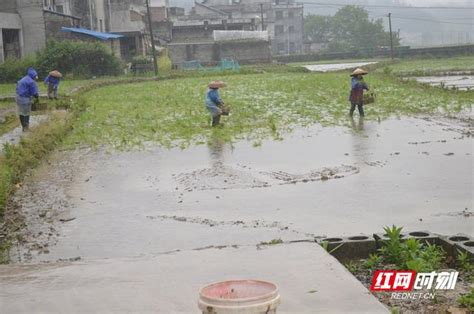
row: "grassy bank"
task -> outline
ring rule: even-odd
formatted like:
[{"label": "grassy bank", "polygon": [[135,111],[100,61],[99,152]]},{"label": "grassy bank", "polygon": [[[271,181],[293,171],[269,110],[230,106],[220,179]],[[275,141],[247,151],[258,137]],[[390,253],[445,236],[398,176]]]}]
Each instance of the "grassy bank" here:
[{"label": "grassy bank", "polygon": [[[471,56],[458,56],[460,57],[444,58],[426,58],[422,59],[420,58],[415,59],[399,60],[393,64],[389,65],[388,67],[393,74],[400,76],[424,76],[441,74],[444,72],[454,72],[458,71],[465,72],[469,72],[474,71],[474,58]],[[379,69],[379,71],[383,71],[383,69]]]},{"label": "grassy bank", "polygon": [[[60,95],[68,94],[71,90],[79,86],[87,85],[91,80],[64,80],[60,83],[59,92]],[[16,88],[16,81],[8,84],[0,84],[0,96],[14,96]],[[38,86],[40,90],[40,93],[47,93],[47,86],[41,82],[38,82]],[[112,81],[112,78],[108,79]]]},{"label": "grassy bank", "polygon": [[19,120],[15,113],[10,113],[4,117],[5,121],[5,122],[0,124],[0,136],[10,131],[19,126]]},{"label": "grassy bank", "polygon": [[386,62],[391,60],[388,58],[360,58],[358,59],[343,59],[327,60],[323,60],[304,62],[295,62],[287,64],[290,66],[295,66],[314,65],[335,64],[351,63],[372,62]]},{"label": "grassy bank", "polygon": [[[268,137],[280,138],[282,134],[296,126],[302,126],[318,123],[325,125],[341,125],[347,123],[349,79],[346,73],[266,73],[262,74],[234,75],[223,78],[229,85],[221,91],[223,99],[232,107],[232,116],[226,119],[224,128],[216,129],[209,128],[209,117],[203,103],[208,77],[142,83],[123,86],[112,86],[95,90],[86,95],[88,109],[79,119],[67,142],[72,145],[79,143],[93,145],[105,144],[117,148],[138,146],[149,141],[168,146],[203,142],[212,135],[220,137],[225,140],[248,139],[257,143],[262,139]],[[376,104],[366,106],[368,119],[382,119],[394,115],[405,115],[434,112],[440,108],[447,112],[455,112],[472,105],[472,94],[464,92],[448,91],[411,82],[402,82],[395,77],[381,74],[367,76],[367,82],[377,91],[378,99]]]},{"label": "grassy bank", "polygon": [[[296,71],[297,72],[302,72],[303,70],[283,65],[261,64],[255,65],[246,65],[241,67],[240,71],[216,71],[211,67],[201,71],[188,71],[176,70],[159,72],[158,78],[164,79],[171,78],[200,77],[206,77],[218,75],[229,75],[244,74],[266,72],[276,73]],[[77,89],[89,86],[94,87],[98,85],[116,82],[149,79],[153,77],[152,73],[144,73],[146,74],[134,75],[132,74],[115,77],[105,77],[77,80],[71,80],[65,79],[61,81],[59,88],[59,96],[69,95]],[[0,84],[0,96],[15,96],[16,82]],[[47,88],[46,86],[41,80],[37,83],[41,93],[47,93]]]},{"label": "grassy bank", "polygon": [[[21,187],[23,180],[30,170],[38,166],[42,161],[46,157],[53,151],[71,129],[75,110],[68,112],[64,111],[60,112],[50,112],[48,121],[32,129],[28,136],[23,137],[17,145],[5,144],[3,155],[0,155],[0,234],[3,232],[7,234],[9,230],[19,228],[17,218],[13,215],[5,216],[4,210],[9,197],[16,189]],[[8,261],[7,253],[10,245],[10,238],[0,240],[0,264]]]}]

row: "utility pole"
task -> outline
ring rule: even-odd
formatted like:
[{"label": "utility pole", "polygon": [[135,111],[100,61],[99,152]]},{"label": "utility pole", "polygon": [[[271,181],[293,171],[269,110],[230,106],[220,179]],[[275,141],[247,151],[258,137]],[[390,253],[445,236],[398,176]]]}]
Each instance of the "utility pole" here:
[{"label": "utility pole", "polygon": [[[289,21],[288,19],[286,24],[287,28],[287,52],[289,56],[290,54],[290,28]],[[287,8],[286,13],[288,16],[289,10],[289,4],[287,1]]]},{"label": "utility pole", "polygon": [[260,3],[260,7],[261,19],[261,30],[264,31],[264,22],[263,7],[263,3]]},{"label": "utility pole", "polygon": [[389,11],[388,15],[389,21],[390,40],[390,51],[392,61],[394,59],[393,48],[393,38],[392,31],[391,18],[391,14]]},{"label": "utility pole", "polygon": [[151,39],[152,53],[153,57],[154,73],[156,77],[158,74],[158,67],[157,63],[156,52],[154,43],[154,39],[152,27],[151,16],[149,4],[149,0],[146,0],[147,14],[148,19],[149,31]]}]

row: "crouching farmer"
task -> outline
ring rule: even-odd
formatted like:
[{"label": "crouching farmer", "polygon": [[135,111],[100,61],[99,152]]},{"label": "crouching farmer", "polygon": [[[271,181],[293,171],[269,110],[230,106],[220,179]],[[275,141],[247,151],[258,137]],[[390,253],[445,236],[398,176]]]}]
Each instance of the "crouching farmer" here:
[{"label": "crouching farmer", "polygon": [[220,97],[219,92],[219,88],[225,87],[225,83],[221,81],[213,81],[208,85],[208,89],[205,100],[206,106],[210,113],[212,118],[212,127],[219,125],[221,115],[228,114],[228,112],[224,112],[222,108],[224,103]]},{"label": "crouching farmer", "polygon": [[363,90],[369,90],[367,84],[363,81],[363,76],[369,73],[362,69],[358,68],[354,70],[350,76],[352,77],[351,84],[351,90],[349,100],[351,102],[351,106],[349,114],[352,118],[356,105],[359,112],[359,116],[362,117],[364,116],[363,103]]},{"label": "crouching farmer", "polygon": [[50,72],[48,76],[45,78],[44,82],[47,86],[47,90],[48,98],[51,99],[57,99],[58,97],[58,89],[60,81],[62,75],[59,71],[55,70]]},{"label": "crouching farmer", "polygon": [[38,87],[35,81],[38,79],[37,72],[32,68],[28,68],[27,75],[17,82],[16,93],[16,100],[20,121],[23,131],[27,131],[29,127],[29,123],[32,103],[32,97],[34,97],[36,101],[38,101],[39,93]]}]

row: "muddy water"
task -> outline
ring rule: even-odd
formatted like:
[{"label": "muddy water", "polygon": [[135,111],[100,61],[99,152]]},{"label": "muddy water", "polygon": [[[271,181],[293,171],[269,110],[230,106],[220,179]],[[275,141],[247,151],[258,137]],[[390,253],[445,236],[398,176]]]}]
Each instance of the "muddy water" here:
[{"label": "muddy water", "polygon": [[148,147],[145,151],[110,153],[85,149],[69,152],[58,152],[15,196],[28,226],[22,233],[23,241],[11,253],[15,261],[30,262],[70,259],[88,259],[159,254],[181,250],[198,250],[228,247],[252,246],[278,238],[288,241],[325,236],[368,234],[381,231],[384,225],[402,225],[407,230],[427,230],[443,234],[465,233],[474,236],[472,208],[473,197],[472,166],[472,119],[409,118],[388,120],[380,123],[356,119],[347,121],[347,127],[329,128],[315,127],[299,130],[282,141],[267,141],[260,147],[253,147],[251,143],[241,142],[231,145],[214,140],[208,145],[195,146],[185,150]]},{"label": "muddy water", "polygon": [[[0,154],[3,153],[3,146],[6,144],[17,144],[20,140],[24,133],[23,132],[21,127],[18,127],[7,133],[0,136]],[[30,116],[30,126],[31,128],[35,127],[45,121],[48,117],[45,115],[32,115],[34,116]]]},{"label": "muddy water", "polygon": [[412,78],[419,82],[429,84],[433,86],[439,86],[443,85],[448,88],[454,87],[460,90],[469,90],[474,88],[474,75],[464,75],[456,76],[436,76],[416,77]]}]

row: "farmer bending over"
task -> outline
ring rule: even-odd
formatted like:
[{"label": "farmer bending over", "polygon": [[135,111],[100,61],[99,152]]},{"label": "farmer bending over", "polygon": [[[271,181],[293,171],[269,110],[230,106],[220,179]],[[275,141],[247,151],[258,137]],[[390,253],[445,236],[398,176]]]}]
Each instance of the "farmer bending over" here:
[{"label": "farmer bending over", "polygon": [[51,99],[54,97],[54,99],[58,99],[58,88],[62,74],[58,71],[53,69],[45,79],[44,82],[47,86],[48,88],[47,90],[48,98]]},{"label": "farmer bending over", "polygon": [[224,102],[221,99],[219,93],[219,88],[225,87],[225,83],[221,81],[214,81],[209,83],[205,101],[206,107],[209,111],[211,115],[212,119],[212,127],[219,125],[221,115],[225,115],[228,114],[228,111],[223,109]]},{"label": "farmer bending over", "polygon": [[38,87],[35,80],[39,79],[38,78],[37,73],[33,68],[28,68],[27,75],[17,82],[16,93],[16,100],[20,121],[23,131],[27,131],[29,127],[29,118],[31,111],[32,102],[31,97],[34,97],[37,102],[39,95]]},{"label": "farmer bending over", "polygon": [[359,112],[359,116],[362,117],[364,116],[363,103],[363,90],[369,90],[367,85],[363,79],[363,75],[369,74],[368,72],[360,68],[355,69],[350,76],[352,76],[351,85],[351,91],[349,99],[350,103],[351,101],[350,115],[352,118],[356,105]]}]

